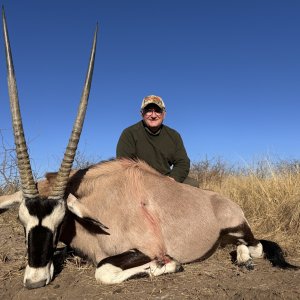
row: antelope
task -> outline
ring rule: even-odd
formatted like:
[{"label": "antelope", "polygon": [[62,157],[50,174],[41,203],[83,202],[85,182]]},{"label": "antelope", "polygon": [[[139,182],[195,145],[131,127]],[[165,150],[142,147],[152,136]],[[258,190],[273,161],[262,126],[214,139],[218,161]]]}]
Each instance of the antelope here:
[{"label": "antelope", "polygon": [[33,177],[21,118],[16,81],[4,10],[2,14],[7,68],[8,85],[16,150],[21,181],[21,190],[11,195],[5,195],[0,198],[0,209],[7,209],[15,204],[19,204],[19,219],[24,227],[28,259],[23,282],[25,287],[29,289],[42,287],[50,283],[54,275],[53,256],[59,240],[65,243],[94,262],[96,266],[95,277],[97,281],[106,284],[117,284],[137,275],[158,276],[162,274],[179,272],[183,270],[182,264],[204,260],[213,254],[220,244],[231,243],[237,245],[236,262],[239,266],[253,269],[252,259],[266,257],[275,267],[296,269],[300,268],[286,262],[281,249],[277,243],[255,238],[241,208],[231,200],[216,193],[176,182],[159,173],[144,162],[138,160],[120,159],[103,162],[80,170],[72,170],[73,161],[82,129],[90,91],[95,57],[98,27],[95,31],[88,69],[77,116],[73,128],[59,171],[46,174],[46,178],[36,183]]}]

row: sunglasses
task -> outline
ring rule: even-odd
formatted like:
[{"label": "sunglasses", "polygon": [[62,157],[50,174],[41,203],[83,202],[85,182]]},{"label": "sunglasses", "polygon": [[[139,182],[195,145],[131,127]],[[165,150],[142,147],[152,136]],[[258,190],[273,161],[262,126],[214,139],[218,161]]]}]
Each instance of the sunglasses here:
[{"label": "sunglasses", "polygon": [[155,113],[158,117],[159,116],[163,113],[163,110],[159,108],[152,108],[150,109],[145,109],[142,111],[143,115],[149,116],[153,114],[151,113]]}]

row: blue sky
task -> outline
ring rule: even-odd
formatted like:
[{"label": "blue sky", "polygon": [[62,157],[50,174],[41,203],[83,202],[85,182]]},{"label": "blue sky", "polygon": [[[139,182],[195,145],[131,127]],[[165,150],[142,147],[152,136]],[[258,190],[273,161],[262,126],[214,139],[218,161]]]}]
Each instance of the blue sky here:
[{"label": "blue sky", "polygon": [[[300,1],[256,0],[187,0],[179,1],[173,0],[147,1],[127,0],[27,1],[3,0],[5,8],[14,61],[24,126],[34,168],[42,173],[46,170],[54,170],[58,167],[71,131],[82,89],[95,26],[98,21],[100,28],[94,74],[87,115],[79,147],[88,157],[106,159],[114,156],[116,144],[123,129],[140,120],[139,109],[143,97],[150,94],[160,95],[165,101],[167,108],[166,124],[178,130],[182,136],[191,161],[198,161],[204,158],[220,157],[231,162],[249,161],[256,157],[273,154],[283,159],[299,159],[300,140],[299,136],[300,128],[299,116],[300,104]],[[13,145],[6,76],[3,42],[0,42],[0,103],[0,126],[6,145]]]}]

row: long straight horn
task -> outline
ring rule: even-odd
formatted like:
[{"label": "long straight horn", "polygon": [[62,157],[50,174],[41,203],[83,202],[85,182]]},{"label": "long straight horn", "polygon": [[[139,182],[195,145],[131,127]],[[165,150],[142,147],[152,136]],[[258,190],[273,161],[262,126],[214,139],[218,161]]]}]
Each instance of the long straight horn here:
[{"label": "long straight horn", "polygon": [[14,134],[17,155],[18,165],[20,175],[23,194],[24,198],[35,198],[39,195],[34,181],[32,172],[26,143],[24,133],[19,105],[18,94],[15,75],[11,51],[7,28],[5,14],[3,6],[2,8],[2,16],[4,36],[7,67],[8,92],[9,91],[10,104]]},{"label": "long straight horn", "polygon": [[63,198],[70,173],[76,152],[82,129],[85,116],[92,79],[94,64],[96,48],[97,36],[98,28],[98,24],[97,24],[94,36],[93,44],[91,52],[89,64],[84,87],[82,94],[77,116],[75,121],[70,139],[64,155],[64,157],[56,179],[56,181],[49,198],[54,199],[59,199]]}]

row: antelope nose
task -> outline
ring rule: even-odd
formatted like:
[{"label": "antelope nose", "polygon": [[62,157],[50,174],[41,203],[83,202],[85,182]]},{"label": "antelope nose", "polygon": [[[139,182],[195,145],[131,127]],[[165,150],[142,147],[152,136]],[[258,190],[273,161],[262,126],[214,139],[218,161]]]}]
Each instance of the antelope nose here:
[{"label": "antelope nose", "polygon": [[34,289],[42,287],[46,285],[46,279],[36,282],[32,282],[31,280],[27,279],[25,282],[24,286],[29,289]]}]

